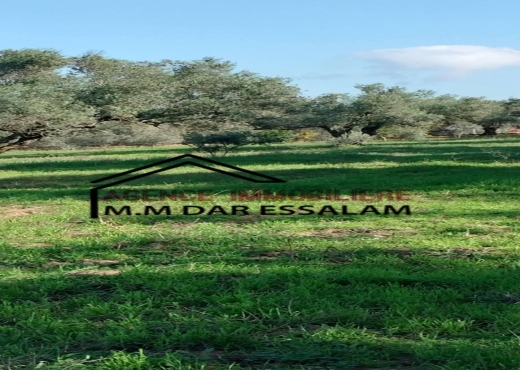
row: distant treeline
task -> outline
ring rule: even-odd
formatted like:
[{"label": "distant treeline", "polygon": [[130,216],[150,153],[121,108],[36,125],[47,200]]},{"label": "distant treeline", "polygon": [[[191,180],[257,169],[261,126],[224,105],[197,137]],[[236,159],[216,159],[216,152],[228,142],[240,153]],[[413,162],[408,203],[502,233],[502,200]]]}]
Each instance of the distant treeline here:
[{"label": "distant treeline", "polygon": [[288,79],[261,76],[249,71],[236,71],[233,63],[213,58],[191,61],[138,62],[108,58],[98,53],[88,53],[75,57],[66,57],[54,50],[32,49],[12,50],[0,50],[0,152],[54,138],[77,145],[136,145],[181,142],[184,134],[268,130],[327,133],[333,139],[355,142],[354,138],[373,137],[415,139],[431,134],[458,136],[469,134],[495,135],[504,130],[520,127],[520,98],[499,101],[478,97],[459,97],[451,95],[440,95],[428,90],[409,91],[401,87],[386,87],[382,84],[356,85],[360,93],[354,97],[347,94],[324,94],[314,98],[306,97]]}]

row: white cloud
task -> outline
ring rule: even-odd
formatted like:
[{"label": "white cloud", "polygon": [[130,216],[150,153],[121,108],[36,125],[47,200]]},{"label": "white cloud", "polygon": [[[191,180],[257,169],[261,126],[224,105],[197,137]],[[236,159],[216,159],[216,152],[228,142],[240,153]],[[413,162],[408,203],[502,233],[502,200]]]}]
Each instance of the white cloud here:
[{"label": "white cloud", "polygon": [[429,46],[413,47],[397,49],[383,49],[356,53],[355,55],[363,59],[374,61],[378,67],[384,69],[393,68],[397,68],[409,70],[439,70],[444,71],[444,76],[457,77],[461,77],[478,71],[498,69],[508,67],[520,67],[520,50],[516,50],[511,48],[495,48],[483,46],[459,45],[438,45],[436,46]]}]

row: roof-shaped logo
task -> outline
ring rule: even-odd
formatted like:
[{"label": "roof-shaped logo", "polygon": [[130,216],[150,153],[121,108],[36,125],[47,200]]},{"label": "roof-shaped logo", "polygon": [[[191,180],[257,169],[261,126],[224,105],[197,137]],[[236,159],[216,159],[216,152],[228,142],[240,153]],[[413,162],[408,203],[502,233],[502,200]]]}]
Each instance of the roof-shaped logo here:
[{"label": "roof-shaped logo", "polygon": [[[191,165],[240,179],[256,183],[283,183],[287,181],[280,179],[253,171],[234,166],[210,159],[190,154],[186,154],[153,163],[148,165],[132,169],[98,179],[90,182],[96,184],[106,182],[110,180],[115,180],[102,185],[95,187],[90,190],[90,200],[91,218],[98,218],[99,208],[99,204],[98,191],[102,189],[121,184],[126,182],[145,177],[172,169],[188,165]],[[171,165],[133,176],[120,179],[123,176],[142,171],[160,165],[169,164],[168,163],[177,162]],[[195,159],[204,163],[220,166],[237,172],[230,172],[226,170],[195,162],[189,159]]]}]

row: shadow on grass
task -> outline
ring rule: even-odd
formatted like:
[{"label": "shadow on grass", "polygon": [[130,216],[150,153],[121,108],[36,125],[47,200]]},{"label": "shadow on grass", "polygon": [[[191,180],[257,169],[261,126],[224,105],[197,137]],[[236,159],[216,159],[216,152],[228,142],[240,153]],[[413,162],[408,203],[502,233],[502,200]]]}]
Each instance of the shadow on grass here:
[{"label": "shadow on grass", "polygon": [[[142,348],[151,357],[164,358],[169,352],[188,362],[194,359],[211,364],[229,365],[235,363],[255,369],[295,366],[345,368],[401,368],[426,369],[433,365],[463,368],[488,369],[500,364],[507,368],[514,368],[520,360],[514,331],[518,328],[514,303],[500,298],[518,287],[512,269],[466,260],[450,263],[386,256],[370,250],[342,253],[355,259],[340,263],[330,262],[330,252],[313,251],[310,259],[317,263],[313,266],[283,259],[247,262],[251,251],[235,252],[235,256],[224,257],[219,263],[238,263],[220,268],[203,265],[204,255],[181,264],[155,269],[144,260],[138,268],[127,268],[118,276],[69,276],[63,271],[54,276],[9,280],[0,283],[4,305],[0,312],[4,335],[0,342],[4,350],[3,360],[17,359],[19,365],[27,365],[29,361],[54,361],[60,355],[84,360],[86,354],[93,356],[107,356],[113,351],[135,352]],[[466,325],[458,329],[454,322],[462,322]]]},{"label": "shadow on grass", "polygon": [[[379,143],[367,145],[363,147],[332,148],[322,145],[292,146],[281,146],[274,148],[269,147],[245,148],[236,152],[237,155],[226,157],[214,157],[214,159],[238,166],[282,164],[335,164],[371,162],[376,161],[403,163],[430,161],[443,161],[492,162],[504,159],[501,154],[513,159],[517,159],[518,145],[504,145],[502,141],[488,143],[484,148],[462,145],[427,142],[400,144],[392,143],[388,145]],[[141,160],[138,156],[148,154],[153,155],[170,153],[174,156],[191,152],[185,148],[156,148],[147,150],[127,150],[123,151],[113,150],[69,153],[57,156],[62,157],[84,155],[122,155],[123,158],[88,160],[75,160],[69,161],[53,160],[51,156],[43,163],[22,163],[0,164],[0,169],[8,171],[42,171],[42,167],[50,171],[103,171],[126,170],[152,163],[153,160]],[[19,158],[45,158],[44,154],[35,155],[27,154],[27,156],[0,157],[0,163],[2,159]],[[162,158],[157,158],[157,161],[169,158],[169,155]],[[510,143],[519,143],[520,141],[513,141]],[[257,152],[253,154],[246,154],[250,152]],[[207,155],[196,153],[202,156]]]},{"label": "shadow on grass", "polygon": [[111,155],[141,154],[168,153],[183,153],[190,148],[184,146],[170,146],[166,147],[147,147],[109,148],[94,148],[78,150],[29,150],[9,152],[0,155],[0,159],[44,158],[59,158],[74,157],[80,155],[96,156]]},{"label": "shadow on grass", "polygon": [[[69,164],[84,164],[88,161],[68,161],[54,160],[61,158],[84,156],[136,156],[170,154],[173,156],[191,153],[212,158],[218,158],[222,160],[230,157],[211,157],[207,153],[195,152],[192,148],[185,146],[175,146],[173,147],[154,147],[147,149],[140,148],[116,149],[100,149],[65,151],[36,151],[16,152],[16,155],[1,155],[0,160],[32,158],[48,158],[47,163],[51,164],[53,168],[64,170],[70,169]],[[289,150],[330,149],[332,145],[324,143],[310,144],[298,145],[294,144],[269,146],[255,146],[235,149],[232,153],[253,152],[275,152]],[[0,166],[1,169],[12,170],[16,170],[20,168],[29,169],[38,169],[38,166],[34,166],[30,163],[22,163],[24,164]],[[97,165],[104,160],[98,160],[94,162],[89,160],[88,162],[93,163]],[[126,161],[134,161],[139,162],[139,159],[127,159]],[[62,168],[58,165],[66,165]]]},{"label": "shadow on grass", "polygon": [[[296,368],[365,369],[370,368],[431,369],[433,365],[455,369],[515,368],[520,361],[518,350],[518,280],[516,256],[485,255],[475,248],[478,259],[468,255],[434,257],[426,250],[385,250],[361,246],[358,239],[342,240],[337,249],[318,249],[316,239],[305,237],[306,248],[290,250],[287,238],[275,238],[268,244],[236,235],[225,238],[214,235],[169,238],[154,246],[157,240],[149,238],[123,245],[121,239],[129,236],[120,234],[113,239],[124,262],[115,267],[94,266],[92,270],[123,271],[115,276],[71,275],[76,269],[89,270],[77,261],[84,257],[109,258],[115,247],[111,243],[85,240],[67,244],[68,249],[60,247],[25,249],[4,245],[1,249],[14,273],[0,283],[0,347],[4,366],[36,365],[42,361],[54,362],[59,355],[82,360],[87,356],[107,356],[113,351],[133,353],[141,349],[157,362],[171,355],[181,360],[185,369],[195,358],[208,365],[237,363],[249,369]],[[478,193],[448,195],[487,198],[504,195],[517,200],[515,166],[505,166],[482,169],[468,165],[406,165],[397,167],[352,169],[328,167],[270,170],[264,173],[289,180],[276,188],[320,190],[324,188],[381,190],[381,188],[420,191],[455,191],[476,188]],[[1,194],[15,201],[60,199],[66,197],[85,200],[85,219],[88,215],[87,195],[92,176],[49,176],[24,177],[3,179]],[[209,184],[214,192],[248,187],[227,178],[194,173],[184,185],[203,189]],[[125,222],[178,226],[173,221],[186,221],[186,217],[127,218]],[[518,216],[516,211],[477,210],[473,215],[482,219]],[[458,210],[446,212],[447,217],[469,216]],[[226,222],[226,218],[208,217],[201,222]],[[305,154],[301,158],[320,162],[319,155]],[[49,259],[59,265],[43,266]],[[272,222],[272,219],[258,219],[251,222]],[[305,217],[284,217],[288,220],[297,220]],[[327,160],[340,161],[331,154]],[[287,161],[296,161],[296,153]]]},{"label": "shadow on grass", "polygon": [[[148,177],[142,180],[132,181],[118,187],[119,191],[126,189],[137,189],[141,186],[168,191],[176,190],[209,191],[211,195],[223,192],[245,190],[286,191],[318,191],[337,190],[344,194],[348,194],[353,190],[362,189],[367,191],[398,190],[413,192],[460,191],[470,189],[476,189],[488,194],[506,192],[514,195],[514,189],[520,185],[517,166],[509,165],[483,168],[469,165],[458,165],[419,164],[382,168],[317,167],[308,169],[288,169],[262,170],[263,174],[283,179],[288,182],[280,184],[256,184],[207,171],[180,174],[164,173]],[[92,186],[91,181],[100,177],[91,175],[51,175],[41,175],[30,177],[12,177],[3,180],[0,189],[0,193],[4,199],[13,199],[21,202],[28,201],[50,200],[54,198],[72,197],[76,199],[87,200],[89,196],[89,190]]]}]

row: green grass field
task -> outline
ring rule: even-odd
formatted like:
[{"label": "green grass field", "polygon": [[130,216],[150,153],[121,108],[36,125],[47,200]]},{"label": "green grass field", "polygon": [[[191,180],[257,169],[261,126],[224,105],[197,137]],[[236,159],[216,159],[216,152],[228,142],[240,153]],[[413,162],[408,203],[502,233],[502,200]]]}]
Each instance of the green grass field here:
[{"label": "green grass field", "polygon": [[[411,201],[249,201],[253,209],[263,204],[349,205],[354,212],[366,206],[409,205],[413,214],[228,216],[214,215],[103,216],[91,220],[89,210],[90,181],[188,152],[185,147],[123,148],[75,151],[9,152],[0,155],[0,369],[359,369],[520,369],[520,250],[518,246],[520,210],[520,140],[513,138],[370,143],[362,147],[333,148],[320,143],[245,148],[219,161],[287,180],[285,184],[256,184],[193,167],[184,167],[121,185],[120,189],[202,189],[213,194],[213,203],[198,201],[189,204],[233,205],[227,193],[234,190],[248,189],[325,191],[335,189],[347,194],[352,190],[403,190]],[[170,202],[175,210],[181,203]]]}]

